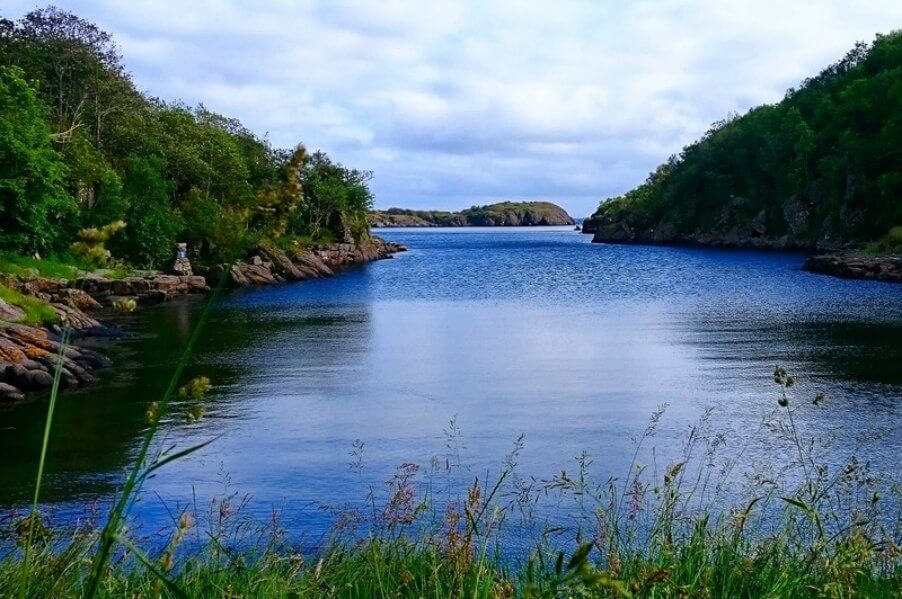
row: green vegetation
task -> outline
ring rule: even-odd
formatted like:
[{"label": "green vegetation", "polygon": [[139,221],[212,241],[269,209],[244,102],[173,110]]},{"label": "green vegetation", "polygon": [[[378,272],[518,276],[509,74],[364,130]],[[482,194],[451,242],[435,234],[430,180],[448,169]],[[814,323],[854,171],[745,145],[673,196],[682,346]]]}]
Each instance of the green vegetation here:
[{"label": "green vegetation", "polygon": [[[38,276],[47,278],[70,279],[76,277],[80,268],[72,265],[79,261],[72,257],[62,260],[42,259],[12,255],[0,255],[0,272],[11,274],[27,278]],[[83,270],[88,265],[80,265]]]},{"label": "green vegetation", "polygon": [[511,202],[507,201],[483,206],[475,206],[458,212],[438,211],[423,211],[395,208],[370,213],[369,220],[375,226],[501,226],[558,225],[573,224],[572,219],[561,207],[549,202]]},{"label": "green vegetation", "polygon": [[256,244],[289,235],[350,240],[366,235],[365,215],[372,205],[368,172],[344,168],[320,152],[309,155],[302,146],[292,151],[276,149],[236,121],[199,106],[194,108],[145,96],[135,89],[111,36],[83,19],[60,9],[48,8],[31,12],[17,22],[0,19],[0,252],[11,255],[64,255],[79,239],[78,232],[96,230],[121,220],[126,224],[90,262],[106,251],[133,267],[160,268],[172,259],[174,243],[189,242],[196,259],[207,263],[234,260]]},{"label": "green vegetation", "polygon": [[902,31],[878,36],[872,45],[858,43],[843,59],[789,92],[779,104],[758,107],[714,124],[702,139],[688,146],[652,173],[644,184],[622,196],[602,202],[588,225],[618,232],[622,239],[743,243],[753,238],[782,239],[794,245],[811,246],[818,242],[864,242],[876,240],[902,221],[902,125]]},{"label": "green vegetation", "polygon": [[16,290],[15,290],[0,284],[0,300],[6,303],[19,308],[24,312],[24,317],[19,321],[24,324],[35,325],[44,325],[59,323],[59,316],[53,308],[48,304],[36,298],[24,295]]},{"label": "green vegetation", "polygon": [[875,254],[902,254],[902,226],[895,226],[885,235],[875,242],[867,246],[868,253]]}]

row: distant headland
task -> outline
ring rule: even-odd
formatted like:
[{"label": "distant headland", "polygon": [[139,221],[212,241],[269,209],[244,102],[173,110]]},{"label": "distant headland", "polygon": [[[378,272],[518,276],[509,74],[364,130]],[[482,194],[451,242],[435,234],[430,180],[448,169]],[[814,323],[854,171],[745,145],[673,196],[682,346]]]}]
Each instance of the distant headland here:
[{"label": "distant headland", "polygon": [[453,227],[476,226],[540,226],[573,225],[574,221],[564,209],[551,202],[538,201],[530,202],[511,202],[507,201],[483,206],[475,206],[458,212],[444,211],[427,211],[393,208],[383,211],[370,212],[367,217],[369,225],[376,228],[399,227]]}]

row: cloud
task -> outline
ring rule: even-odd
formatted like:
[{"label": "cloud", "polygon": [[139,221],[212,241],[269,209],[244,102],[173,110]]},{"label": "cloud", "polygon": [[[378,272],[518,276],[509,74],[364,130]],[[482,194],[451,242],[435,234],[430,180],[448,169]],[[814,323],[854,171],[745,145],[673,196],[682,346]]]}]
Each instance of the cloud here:
[{"label": "cloud", "polygon": [[[379,207],[458,208],[498,199],[551,198],[578,215],[590,213],[601,198],[631,189],[659,163],[704,132],[711,122],[761,103],[779,101],[786,89],[838,59],[858,40],[868,40],[902,20],[902,5],[873,0],[859,2],[750,0],[530,1],[350,1],[294,2],[287,0],[213,2],[83,0],[57,3],[115,33],[138,87],[156,96],[199,103],[239,119],[283,147],[300,142],[325,150],[344,163],[375,171],[374,187]],[[21,17],[33,4],[13,0],[6,16]]]}]

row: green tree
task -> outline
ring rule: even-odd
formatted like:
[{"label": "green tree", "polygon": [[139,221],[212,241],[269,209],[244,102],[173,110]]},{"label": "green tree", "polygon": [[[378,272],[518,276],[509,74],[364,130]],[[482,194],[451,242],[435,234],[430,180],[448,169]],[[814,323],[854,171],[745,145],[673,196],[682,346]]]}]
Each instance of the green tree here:
[{"label": "green tree", "polygon": [[0,250],[30,254],[37,251],[46,251],[55,247],[63,231],[64,223],[75,213],[75,203],[63,187],[67,169],[52,146],[50,131],[45,121],[46,109],[38,98],[35,89],[24,80],[22,70],[15,67],[1,66],[0,71]]},{"label": "green tree", "polygon": [[164,166],[161,160],[133,157],[128,162],[123,189],[123,193],[130,205],[124,239],[124,252],[133,264],[142,267],[162,267],[172,258],[177,236],[183,225],[180,216],[169,207],[167,185],[163,174]]}]

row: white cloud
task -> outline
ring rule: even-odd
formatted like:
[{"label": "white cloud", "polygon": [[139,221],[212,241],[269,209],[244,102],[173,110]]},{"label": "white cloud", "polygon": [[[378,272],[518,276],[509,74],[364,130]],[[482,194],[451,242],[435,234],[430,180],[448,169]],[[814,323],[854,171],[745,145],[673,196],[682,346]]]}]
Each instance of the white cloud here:
[{"label": "white cloud", "polygon": [[[60,0],[57,4],[95,22],[116,35],[137,85],[153,95],[198,103],[240,119],[284,147],[300,141],[325,150],[348,165],[374,170],[378,205],[457,208],[495,199],[544,197],[560,202],[575,214],[588,214],[601,198],[636,186],[652,168],[728,113],[779,100],[786,89],[841,57],[857,40],[868,40],[902,22],[902,4],[875,0],[857,2],[680,0],[637,1],[465,1],[297,2],[278,0],[256,2]],[[33,7],[31,2],[12,2],[5,15],[17,17]]]}]

